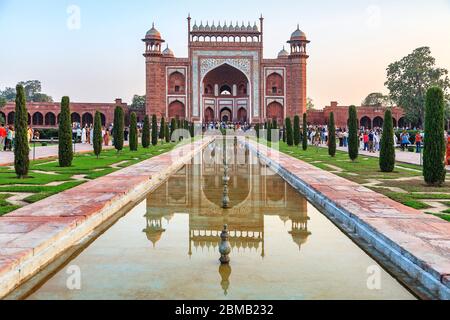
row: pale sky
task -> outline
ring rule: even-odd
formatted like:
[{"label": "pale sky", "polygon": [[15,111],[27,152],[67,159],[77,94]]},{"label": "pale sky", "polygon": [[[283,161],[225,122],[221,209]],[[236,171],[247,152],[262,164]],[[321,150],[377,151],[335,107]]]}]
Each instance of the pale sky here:
[{"label": "pale sky", "polygon": [[[177,57],[187,57],[187,25],[186,18],[189,12],[194,20],[236,21],[255,22],[262,13],[265,19],[265,58],[274,58],[299,24],[310,40],[308,74],[308,96],[314,99],[317,109],[337,100],[342,105],[359,104],[368,93],[376,91],[387,92],[384,86],[387,65],[401,58],[420,46],[430,46],[438,66],[450,69],[450,0],[396,0],[343,0],[339,1],[325,0],[308,1],[290,0],[267,1],[245,0],[232,0],[216,2],[209,0],[173,1],[135,0],[0,0],[0,90],[7,86],[14,86],[18,81],[38,79],[42,81],[43,92],[49,94],[57,101],[64,95],[69,95],[72,101],[85,102],[112,102],[118,96],[130,103],[133,94],[145,94],[145,82],[144,45],[141,40],[153,21]],[[70,20],[73,5],[80,9],[80,20]]]}]

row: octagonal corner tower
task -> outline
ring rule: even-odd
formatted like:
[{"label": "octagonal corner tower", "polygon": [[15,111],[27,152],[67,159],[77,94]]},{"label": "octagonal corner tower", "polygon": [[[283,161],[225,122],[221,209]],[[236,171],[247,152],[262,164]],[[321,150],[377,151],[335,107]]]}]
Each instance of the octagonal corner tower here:
[{"label": "octagonal corner tower", "polygon": [[263,59],[263,17],[259,18],[259,23],[203,22],[191,24],[191,18],[188,16],[188,58],[177,58],[171,49],[167,46],[163,48],[165,41],[154,25],[147,33],[144,39],[146,49],[144,55],[146,59],[146,98],[147,114],[168,119],[176,118],[205,123],[217,121],[248,123],[259,123],[275,120],[281,124],[286,117],[300,116],[306,112],[307,83],[306,79],[307,55],[306,47],[309,42],[304,32],[298,26],[289,40],[290,53],[283,48],[275,59]]}]

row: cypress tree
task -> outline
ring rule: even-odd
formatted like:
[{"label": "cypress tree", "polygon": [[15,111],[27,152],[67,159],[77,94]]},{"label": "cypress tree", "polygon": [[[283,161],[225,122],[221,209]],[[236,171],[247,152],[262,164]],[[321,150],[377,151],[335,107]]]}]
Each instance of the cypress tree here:
[{"label": "cypress tree", "polygon": [[294,145],[297,146],[300,144],[300,119],[298,115],[297,114],[294,118],[294,133],[293,137],[294,141]]},{"label": "cypress tree", "polygon": [[94,133],[93,137],[94,141],[93,140],[94,153],[97,157],[97,159],[98,159],[102,151],[102,137],[102,127],[101,116],[100,112],[97,111],[95,114],[94,125]]},{"label": "cypress tree", "polygon": [[129,138],[130,142],[129,143],[130,147],[130,151],[137,151],[138,149],[138,140],[137,121],[137,116],[135,112],[132,112],[130,118],[130,134]]},{"label": "cypress tree", "polygon": [[276,120],[274,119],[273,118],[272,125],[272,129],[278,129],[278,125]]},{"label": "cypress tree", "polygon": [[288,117],[285,122],[286,122],[286,126],[285,124],[286,130],[286,142],[291,148],[294,144],[293,134],[292,127],[292,123],[290,118]]},{"label": "cypress tree", "polygon": [[115,110],[114,117],[113,137],[115,149],[119,152],[123,150],[124,142],[124,112],[122,108],[123,107],[117,106]]},{"label": "cypress tree", "polygon": [[334,113],[332,112],[330,113],[329,124],[329,131],[328,150],[329,154],[331,157],[335,157],[336,153],[336,130],[334,117]]},{"label": "cypress tree", "polygon": [[384,118],[383,131],[380,146],[381,147],[379,160],[380,168],[382,172],[393,172],[395,167],[395,157],[396,159],[395,151],[394,138],[393,121],[391,109],[387,109]]},{"label": "cypress tree", "polygon": [[286,142],[286,129],[284,126],[283,131],[282,139],[285,144]]},{"label": "cypress tree", "polygon": [[272,132],[271,122],[269,121],[267,125],[267,141],[270,142],[272,141],[272,134],[271,130]]},{"label": "cypress tree", "polygon": [[349,107],[349,115],[348,126],[349,130],[348,149],[349,156],[352,161],[355,161],[358,157],[359,151],[358,144],[359,146],[358,127],[358,123],[357,112],[356,107],[353,105]]},{"label": "cypress tree", "polygon": [[303,115],[303,133],[302,146],[304,151],[306,151],[308,148],[308,132],[307,119],[307,115],[305,112]]},{"label": "cypress tree", "polygon": [[165,137],[165,118],[163,117],[162,116],[160,126],[159,139],[163,140]]},{"label": "cypress tree", "polygon": [[170,133],[169,125],[167,122],[165,125],[164,131],[164,135],[166,143],[170,143],[171,138]]},{"label": "cypress tree", "polygon": [[[170,132],[170,137],[172,138],[174,132],[177,128],[177,123],[176,119],[173,118],[171,121]],[[171,140],[172,142],[172,139]]]},{"label": "cypress tree", "polygon": [[29,153],[30,151],[28,137],[28,114],[26,106],[26,97],[24,87],[21,85],[17,85],[16,89],[15,112],[15,144],[14,148],[15,164],[15,170],[16,174],[19,179],[23,179],[27,177],[29,168]]},{"label": "cypress tree", "polygon": [[147,114],[144,119],[143,129],[142,134],[142,144],[143,148],[149,148],[150,144],[150,124],[149,117]]},{"label": "cypress tree", "polygon": [[260,125],[259,123],[255,125],[255,129],[257,138],[259,141],[260,135]]},{"label": "cypress tree", "polygon": [[156,115],[153,115],[152,118],[152,145],[155,146],[158,144],[158,128],[157,119]]},{"label": "cypress tree", "polygon": [[194,122],[191,122],[190,127],[190,134],[191,138],[194,138],[195,136],[195,126]]},{"label": "cypress tree", "polygon": [[70,105],[70,101],[69,97],[63,97],[61,103],[61,109],[59,125],[59,148],[58,152],[59,156],[59,167],[71,167],[73,159],[72,134],[71,116]]},{"label": "cypress tree", "polygon": [[445,181],[446,172],[445,163],[446,142],[444,136],[444,121],[445,103],[443,90],[438,87],[432,87],[427,91],[426,98],[425,127],[424,150],[424,155],[423,174],[426,183],[431,186],[441,186]]}]

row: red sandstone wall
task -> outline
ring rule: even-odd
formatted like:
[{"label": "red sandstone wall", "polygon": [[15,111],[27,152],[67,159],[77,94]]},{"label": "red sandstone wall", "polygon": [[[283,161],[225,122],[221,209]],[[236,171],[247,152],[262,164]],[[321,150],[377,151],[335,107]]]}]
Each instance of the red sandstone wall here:
[{"label": "red sandstone wall", "polygon": [[[323,125],[327,123],[331,112],[334,112],[336,126],[344,128],[347,127],[348,113],[349,106],[339,106],[336,102],[332,102],[331,105],[326,107],[322,110],[312,110],[308,111],[308,123],[315,125]],[[360,122],[363,117],[368,117],[373,125],[374,119],[379,118],[384,119],[385,107],[369,106],[357,106],[358,119]],[[403,109],[395,106],[392,110],[393,117],[396,123],[398,123],[400,119],[404,117],[404,113]]]},{"label": "red sandstone wall", "polygon": [[[108,125],[114,122],[114,113],[115,107],[119,105],[124,108],[125,113],[128,113],[128,105],[119,99],[116,103],[80,103],[74,102],[70,104],[71,113],[76,113],[82,118],[86,114],[90,114],[94,118],[96,110],[100,112],[105,116],[107,126]],[[60,113],[60,103],[28,103],[27,106],[28,112],[32,118],[37,113],[41,113],[44,118],[44,125],[32,125],[33,127],[40,128],[56,128],[58,125],[49,125],[45,123],[45,117],[48,113],[52,113],[57,118]],[[4,116],[8,124],[14,125],[12,115],[15,110],[15,103],[11,102],[12,103],[7,103],[5,107],[1,109],[0,113]]]}]

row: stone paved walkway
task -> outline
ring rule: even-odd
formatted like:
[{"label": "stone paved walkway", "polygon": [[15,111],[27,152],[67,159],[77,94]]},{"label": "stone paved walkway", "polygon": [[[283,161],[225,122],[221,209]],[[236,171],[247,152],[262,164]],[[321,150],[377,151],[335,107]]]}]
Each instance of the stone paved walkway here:
[{"label": "stone paved walkway", "polygon": [[[396,160],[399,162],[408,163],[410,164],[421,165],[421,155],[416,153],[403,151],[402,151],[398,149],[396,151]],[[359,154],[363,156],[374,157],[379,158],[380,154],[379,152],[372,153],[365,151],[359,150]],[[345,152],[348,152],[348,148],[344,147],[337,147],[337,150]],[[328,147],[324,145],[320,146],[323,148],[327,148]]]},{"label": "stone paved walkway", "polygon": [[[30,159],[32,160],[33,158],[38,159],[43,159],[53,157],[58,157],[58,145],[50,145],[52,146],[38,147],[35,148],[35,154],[32,145],[30,152]],[[14,163],[14,152],[8,152],[0,151],[0,166],[5,166]],[[75,149],[75,153],[89,152],[93,151],[93,146],[86,144],[76,144]],[[113,147],[104,147],[105,149]]]},{"label": "stone paved walkway", "polygon": [[193,155],[210,143],[210,138],[177,148],[170,152],[150,159],[103,177],[17,210],[0,218],[0,299],[28,277],[34,274],[58,255],[87,235],[122,208],[161,183],[171,174],[192,159]]},{"label": "stone paved walkway", "polygon": [[[378,248],[386,243],[392,250],[389,255],[393,260],[395,255],[399,257],[398,264],[404,264],[404,259],[410,262],[410,270],[405,270],[422,282],[430,281],[424,274],[430,276],[436,284],[442,288],[441,296],[450,299],[450,223],[434,216],[425,214],[417,210],[407,207],[371,190],[285,154],[250,141],[250,145],[258,149],[261,154],[271,159],[297,179],[316,195],[324,197],[329,205],[342,209],[357,232],[366,233],[368,229],[370,234],[375,234],[380,242],[374,241],[373,245]],[[424,273],[416,270],[424,270]]]}]

